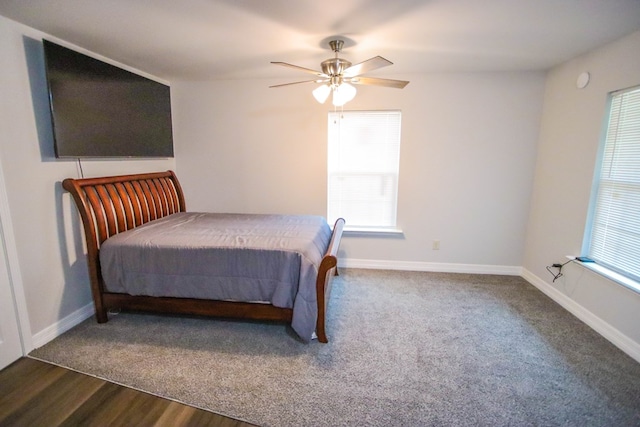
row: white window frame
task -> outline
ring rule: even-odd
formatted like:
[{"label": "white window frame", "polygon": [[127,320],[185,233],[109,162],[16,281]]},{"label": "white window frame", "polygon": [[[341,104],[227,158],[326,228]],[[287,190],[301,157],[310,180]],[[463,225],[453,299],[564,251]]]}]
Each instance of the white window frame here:
[{"label": "white window frame", "polygon": [[606,133],[601,143],[594,181],[582,252],[596,263],[583,263],[588,267],[633,290],[640,292],[640,86],[611,93],[607,110]]},{"label": "white window frame", "polygon": [[[345,230],[354,233],[402,233],[397,224],[397,209],[399,165],[401,134],[401,112],[397,110],[379,110],[374,111],[334,111],[328,113],[327,210],[327,219],[331,223],[342,216],[346,222]],[[374,188],[380,188],[379,198],[375,193]]]}]

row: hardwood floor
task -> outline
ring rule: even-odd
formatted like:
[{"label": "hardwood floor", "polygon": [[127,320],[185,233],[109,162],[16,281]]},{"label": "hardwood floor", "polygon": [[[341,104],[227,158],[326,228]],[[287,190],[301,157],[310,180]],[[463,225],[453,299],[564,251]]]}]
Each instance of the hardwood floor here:
[{"label": "hardwood floor", "polygon": [[22,358],[0,372],[0,426],[200,426],[244,427],[253,425],[145,393],[30,358]]}]

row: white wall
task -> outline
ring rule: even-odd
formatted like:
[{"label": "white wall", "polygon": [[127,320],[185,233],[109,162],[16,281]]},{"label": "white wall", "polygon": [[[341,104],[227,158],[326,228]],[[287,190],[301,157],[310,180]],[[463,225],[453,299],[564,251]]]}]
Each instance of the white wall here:
[{"label": "white wall", "polygon": [[[399,266],[420,269],[481,269],[489,265],[488,270],[518,272],[522,262],[544,88],[544,72],[497,72],[392,76],[412,81],[404,90],[358,86],[358,96],[347,105],[348,109],[400,109],[403,115],[398,217],[398,224],[404,231],[403,237],[378,237],[346,236],[341,246],[345,261],[371,261],[373,265]],[[288,81],[281,79],[275,81],[258,80],[240,81],[171,82],[175,106],[174,125],[177,147],[177,170],[184,188],[189,210],[326,214],[326,170],[327,112],[333,107],[318,104],[311,95],[312,84],[270,89],[268,85]],[[441,240],[440,251],[432,250],[432,240]]]},{"label": "white wall", "polygon": [[[58,322],[91,303],[88,278],[77,214],[68,194],[62,190],[60,182],[66,177],[79,177],[76,162],[53,159],[53,143],[48,109],[41,39],[47,35],[0,17],[0,55],[2,62],[0,73],[0,158],[6,185],[20,271],[32,336],[55,334]],[[174,159],[141,161],[83,161],[85,177],[171,169],[175,167]],[[35,345],[42,344],[35,339]]]},{"label": "white wall", "polygon": [[[535,177],[535,183],[527,235],[524,263],[525,275],[528,279],[639,360],[640,356],[640,295],[579,266],[570,264],[563,270],[564,276],[553,283],[551,275],[545,270],[545,266],[566,261],[565,255],[580,255],[597,153],[605,117],[608,92],[640,84],[640,31],[618,41],[567,62],[551,70],[547,79]],[[585,89],[577,89],[575,83],[578,75],[584,71],[591,72],[591,81]]]}]

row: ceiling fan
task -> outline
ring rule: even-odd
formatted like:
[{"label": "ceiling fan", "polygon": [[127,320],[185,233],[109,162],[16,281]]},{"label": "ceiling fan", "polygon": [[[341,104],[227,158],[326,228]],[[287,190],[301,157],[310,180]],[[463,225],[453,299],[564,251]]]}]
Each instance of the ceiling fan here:
[{"label": "ceiling fan", "polygon": [[270,86],[272,88],[313,82],[322,84],[312,91],[314,96],[319,103],[324,103],[331,93],[333,94],[332,103],[336,106],[341,106],[355,97],[356,89],[352,84],[382,86],[403,89],[410,81],[377,78],[360,76],[363,74],[394,63],[380,56],[376,56],[355,65],[348,61],[338,57],[345,41],[337,39],[329,41],[329,46],[335,54],[334,58],[327,59],[321,63],[322,72],[282,62],[272,62],[270,63],[291,68],[315,75],[316,79],[288,83]]}]

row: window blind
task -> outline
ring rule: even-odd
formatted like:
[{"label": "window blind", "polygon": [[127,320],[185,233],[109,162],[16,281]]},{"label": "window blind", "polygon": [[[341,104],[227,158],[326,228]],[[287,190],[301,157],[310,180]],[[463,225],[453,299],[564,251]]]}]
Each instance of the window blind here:
[{"label": "window blind", "polygon": [[328,221],[331,223],[340,217],[344,217],[349,227],[384,228],[392,228],[396,226],[397,193],[399,168],[401,115],[400,111],[344,111],[329,113],[328,135]]},{"label": "window blind", "polygon": [[588,255],[597,262],[635,280],[640,281],[640,86],[632,89],[611,94],[609,118],[602,156],[595,200],[593,204],[593,210]]}]

